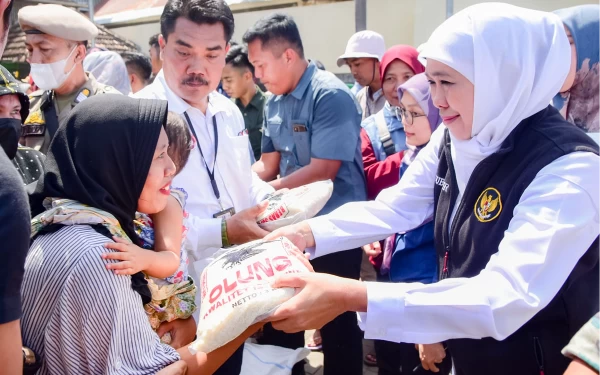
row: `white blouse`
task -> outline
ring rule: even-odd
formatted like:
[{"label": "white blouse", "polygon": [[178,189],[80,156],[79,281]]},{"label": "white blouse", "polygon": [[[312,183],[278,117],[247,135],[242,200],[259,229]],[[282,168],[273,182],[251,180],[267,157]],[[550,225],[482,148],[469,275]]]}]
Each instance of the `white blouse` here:
[{"label": "white blouse", "polygon": [[[541,170],[526,189],[514,211],[512,219],[497,252],[478,276],[470,278],[453,278],[427,285],[416,283],[367,283],[368,305],[366,313],[359,313],[359,323],[365,332],[365,338],[401,342],[428,344],[454,338],[475,338],[492,337],[501,341],[522,326],[553,299],[581,257],[599,235],[600,157],[589,152],[575,152],[557,159]],[[428,146],[423,149],[397,185],[381,192],[375,201],[346,204],[328,215],[308,220],[316,241],[316,248],[306,250],[316,257],[356,247],[382,239],[394,233],[407,231],[416,227],[433,214],[434,204],[433,187],[436,182],[436,173],[439,160],[438,156],[444,125],[433,134]]]}]

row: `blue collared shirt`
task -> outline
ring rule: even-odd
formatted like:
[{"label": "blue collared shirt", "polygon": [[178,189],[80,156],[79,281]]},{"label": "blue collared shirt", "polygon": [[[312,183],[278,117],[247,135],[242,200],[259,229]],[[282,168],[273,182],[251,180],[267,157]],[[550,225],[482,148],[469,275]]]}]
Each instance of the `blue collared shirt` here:
[{"label": "blue collared shirt", "polygon": [[325,214],[348,202],[366,200],[366,184],[364,176],[360,143],[360,131],[361,111],[354,97],[345,84],[331,73],[319,70],[314,64],[310,63],[296,87],[290,94],[271,96],[265,107],[265,122],[263,126],[262,153],[280,152],[280,175],[284,177],[309,164],[312,158],[338,160],[342,162],[334,182],[334,189],[332,197],[320,213]]}]

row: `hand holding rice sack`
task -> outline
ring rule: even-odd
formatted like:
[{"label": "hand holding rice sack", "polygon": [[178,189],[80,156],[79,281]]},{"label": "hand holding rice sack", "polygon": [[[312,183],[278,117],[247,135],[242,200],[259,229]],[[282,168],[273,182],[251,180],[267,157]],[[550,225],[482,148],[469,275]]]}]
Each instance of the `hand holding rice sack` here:
[{"label": "hand holding rice sack", "polygon": [[313,270],[308,261],[286,237],[269,241],[261,240],[223,250],[215,255],[216,259],[205,268],[202,274],[200,283],[201,297],[201,306],[196,339],[190,346],[190,351],[208,353],[226,344],[240,335],[250,326],[267,318],[276,308],[295,294],[295,288],[274,288],[271,284],[275,277],[280,275],[309,273]]},{"label": "hand holding rice sack", "polygon": [[333,192],[333,182],[330,180],[325,180],[290,189],[280,190],[270,194],[264,199],[269,202],[267,208],[257,218],[257,223],[263,230],[272,231],[285,226],[295,224],[315,216],[321,211],[330,198]]}]

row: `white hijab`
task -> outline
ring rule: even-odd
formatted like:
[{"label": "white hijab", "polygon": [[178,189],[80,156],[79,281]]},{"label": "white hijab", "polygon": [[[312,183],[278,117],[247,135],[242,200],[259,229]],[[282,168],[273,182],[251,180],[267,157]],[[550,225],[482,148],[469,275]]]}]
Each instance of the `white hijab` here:
[{"label": "white hijab", "polygon": [[83,65],[84,65],[84,70],[93,74],[94,78],[99,82],[106,85],[111,86],[119,91],[124,95],[128,95],[132,92],[130,84],[128,71],[125,63],[121,56],[115,52],[109,51],[97,51],[91,53],[85,57]]},{"label": "white hijab", "polygon": [[478,163],[498,150],[502,143],[521,121],[546,108],[565,80],[570,67],[570,46],[561,20],[555,14],[522,8],[502,3],[483,3],[468,7],[448,19],[435,30],[421,51],[420,58],[436,60],[449,66],[465,76],[474,86],[474,106],[472,138],[466,141],[458,140],[451,135],[451,151],[461,197],[470,176]]}]

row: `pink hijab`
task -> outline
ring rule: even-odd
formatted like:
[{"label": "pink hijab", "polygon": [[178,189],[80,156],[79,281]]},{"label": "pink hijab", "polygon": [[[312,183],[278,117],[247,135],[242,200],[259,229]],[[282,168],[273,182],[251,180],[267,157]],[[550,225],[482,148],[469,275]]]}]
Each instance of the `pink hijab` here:
[{"label": "pink hijab", "polygon": [[409,45],[397,45],[388,49],[383,56],[380,65],[380,76],[382,81],[383,81],[386,70],[393,61],[397,59],[403,62],[409,66],[413,71],[415,75],[421,73],[425,71],[424,67],[418,59],[418,51],[413,47]]}]

